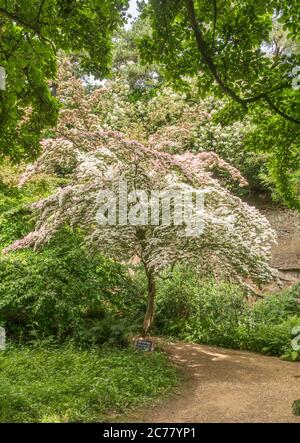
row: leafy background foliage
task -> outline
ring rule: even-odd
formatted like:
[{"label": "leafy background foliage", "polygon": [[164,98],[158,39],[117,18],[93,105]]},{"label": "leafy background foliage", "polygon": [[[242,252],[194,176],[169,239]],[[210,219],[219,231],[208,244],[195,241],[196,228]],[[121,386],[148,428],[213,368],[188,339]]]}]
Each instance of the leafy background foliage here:
[{"label": "leafy background foliage", "polygon": [[271,355],[283,356],[288,359],[295,360],[300,359],[300,354],[292,349],[291,344],[293,328],[300,325],[300,307],[297,302],[300,294],[300,284],[279,294],[271,294],[256,302],[248,300],[240,287],[227,283],[221,283],[211,280],[200,280],[190,269],[177,269],[172,278],[161,283],[158,296],[157,329],[162,333],[194,342],[259,352]]},{"label": "leafy background foliage", "polygon": [[94,74],[101,77],[108,74],[111,57],[111,34],[124,20],[125,9],[128,5],[128,0],[90,0],[83,2],[71,0],[66,1],[56,0],[19,0],[0,0],[0,28],[1,32],[0,53],[0,65],[5,69],[7,86],[5,91],[0,91],[0,158],[5,156],[17,161],[24,159],[28,161],[36,157],[40,150],[39,142],[41,138],[42,130],[54,126],[57,120],[58,112],[58,103],[49,88],[48,82],[55,82],[57,67],[57,55],[60,50],[73,52],[80,58],[83,71],[87,74]]}]

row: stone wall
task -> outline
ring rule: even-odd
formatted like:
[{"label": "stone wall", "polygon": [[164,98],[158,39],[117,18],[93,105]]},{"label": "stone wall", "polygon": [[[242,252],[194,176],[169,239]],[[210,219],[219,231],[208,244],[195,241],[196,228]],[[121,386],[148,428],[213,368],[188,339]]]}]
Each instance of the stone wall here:
[{"label": "stone wall", "polygon": [[277,233],[277,244],[274,245],[272,249],[272,266],[278,270],[281,279],[287,282],[294,282],[300,280],[300,214],[296,212],[284,209],[276,208],[266,208],[261,210],[268,219]]}]

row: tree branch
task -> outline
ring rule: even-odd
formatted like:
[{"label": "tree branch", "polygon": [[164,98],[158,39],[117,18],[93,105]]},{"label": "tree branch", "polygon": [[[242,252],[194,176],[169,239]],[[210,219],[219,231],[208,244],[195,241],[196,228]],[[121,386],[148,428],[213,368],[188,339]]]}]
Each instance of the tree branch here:
[{"label": "tree branch", "polygon": [[186,0],[192,28],[196,39],[199,51],[201,54],[204,61],[208,67],[216,81],[224,92],[229,96],[235,101],[245,108],[246,108],[246,104],[245,104],[243,99],[242,99],[224,83],[217,70],[216,66],[213,61],[211,56],[210,56],[208,48],[204,39],[201,31],[198,25],[193,0]]},{"label": "tree branch", "polygon": [[38,23],[40,20],[40,16],[42,12],[43,7],[45,2],[45,0],[42,0],[40,5],[36,20]]},{"label": "tree branch", "polygon": [[282,111],[272,102],[268,96],[267,95],[264,99],[271,109],[279,115],[287,120],[292,122],[296,124],[300,124],[300,120],[298,120],[286,114]]},{"label": "tree branch", "polygon": [[42,35],[39,29],[24,21],[19,17],[13,13],[8,12],[8,11],[3,8],[0,7],[0,16],[2,15],[3,16],[14,22],[22,27],[30,30],[36,34],[40,39],[47,43],[51,46],[53,51],[55,52],[55,47],[52,41]]},{"label": "tree branch", "polygon": [[37,30],[30,25],[31,24],[26,23],[16,15],[14,14],[9,12],[3,8],[0,7],[0,15],[1,15],[20,25],[20,26],[28,28],[34,31],[35,32],[37,32]]},{"label": "tree branch", "polygon": [[[247,106],[249,103],[253,103],[262,99],[266,101],[272,110],[283,118],[296,124],[300,124],[300,121],[286,114],[277,107],[269,98],[269,94],[278,90],[283,89],[290,85],[281,85],[269,91],[261,93],[255,96],[243,99],[238,95],[229,87],[227,85],[221,77],[215,64],[209,52],[209,50],[197,21],[193,0],[186,0],[187,8],[191,24],[196,40],[198,48],[203,60],[217,83],[223,91],[227,95],[242,106],[244,110],[247,110]],[[216,15],[216,11],[215,9],[214,27],[215,27]]]},{"label": "tree branch", "polygon": [[263,92],[255,96],[244,99],[244,102],[248,104],[249,103],[253,103],[260,100],[268,97],[268,95],[272,93],[286,88],[290,86],[289,84],[282,84],[268,91]]},{"label": "tree branch", "polygon": [[214,0],[212,1],[213,5],[214,14],[213,31],[213,44],[215,47],[215,36],[216,26],[218,10],[217,7],[217,0]]}]

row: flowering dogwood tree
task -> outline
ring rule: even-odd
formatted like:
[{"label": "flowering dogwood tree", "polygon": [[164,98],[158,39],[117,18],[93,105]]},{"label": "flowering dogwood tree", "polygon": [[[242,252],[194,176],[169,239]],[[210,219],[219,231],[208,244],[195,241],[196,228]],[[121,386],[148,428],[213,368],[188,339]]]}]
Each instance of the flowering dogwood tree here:
[{"label": "flowering dogwood tree", "polygon": [[[182,262],[193,263],[205,273],[212,272],[218,275],[230,275],[232,279],[241,280],[247,278],[258,283],[268,281],[272,276],[272,270],[268,264],[271,243],[276,239],[267,219],[256,210],[231,193],[226,186],[226,182],[237,181],[242,187],[247,184],[237,169],[221,159],[216,153],[210,152],[174,154],[155,149],[153,145],[126,138],[121,132],[100,129],[96,116],[90,108],[82,104],[79,96],[85,92],[78,86],[75,92],[67,89],[69,96],[74,93],[78,99],[76,108],[66,106],[62,111],[60,123],[53,138],[43,141],[43,155],[27,170],[22,178],[23,184],[36,174],[53,174],[57,165],[70,169],[69,182],[66,186],[57,189],[56,193],[35,203],[31,207],[38,219],[35,230],[11,245],[6,251],[27,247],[37,248],[48,242],[59,229],[66,224],[82,230],[90,251],[98,250],[122,262],[139,261],[144,267],[148,285],[148,301],[143,328],[145,335],[152,326],[154,315],[156,280],[162,271]],[[195,198],[200,192],[203,199],[203,205],[195,206]],[[168,206],[168,214],[163,213],[164,203]],[[152,213],[155,197],[157,205]],[[186,202],[185,195],[193,196]],[[126,200],[126,211],[121,204]],[[94,100],[97,92],[89,99]],[[222,181],[218,178],[221,171]]]}]

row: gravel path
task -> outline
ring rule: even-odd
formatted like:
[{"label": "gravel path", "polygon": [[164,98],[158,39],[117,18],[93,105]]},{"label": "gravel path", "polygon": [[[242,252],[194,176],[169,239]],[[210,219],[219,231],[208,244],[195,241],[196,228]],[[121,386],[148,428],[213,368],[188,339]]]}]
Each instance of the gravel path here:
[{"label": "gravel path", "polygon": [[124,420],[131,422],[150,422],[154,423],[163,422],[198,422],[293,422],[300,423],[300,417],[295,417],[291,411],[293,401],[300,398],[300,377],[300,363],[284,362],[277,358],[246,352],[178,342],[167,344],[166,350],[170,355],[171,359],[182,369],[187,380],[183,388],[179,393],[149,409],[129,414]]}]

